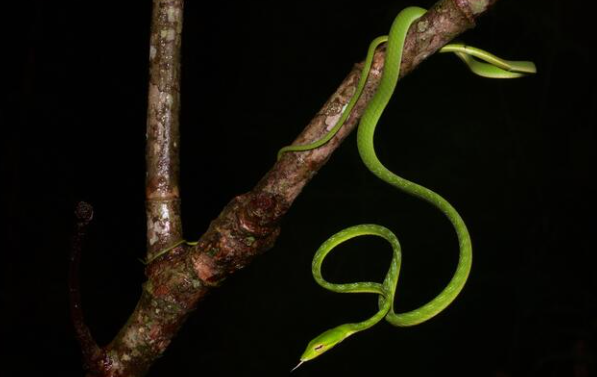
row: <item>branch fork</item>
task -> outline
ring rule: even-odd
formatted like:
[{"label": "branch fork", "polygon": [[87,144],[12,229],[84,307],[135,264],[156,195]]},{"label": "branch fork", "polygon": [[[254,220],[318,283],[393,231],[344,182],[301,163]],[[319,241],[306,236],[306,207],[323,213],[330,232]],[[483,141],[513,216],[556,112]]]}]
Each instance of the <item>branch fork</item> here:
[{"label": "branch fork", "polygon": [[[231,200],[194,246],[182,244],[155,258],[162,251],[182,240],[179,187],[179,155],[180,53],[184,0],[154,0],[150,47],[150,79],[148,104],[146,162],[147,166],[146,188],[147,252],[146,280],[139,302],[125,325],[108,345],[99,348],[82,319],[77,279],[71,278],[71,306],[76,334],[81,345],[89,376],[116,377],[144,376],[157,358],[161,356],[190,313],[212,288],[219,286],[232,273],[247,266],[257,256],[272,248],[280,232],[280,222],[302,190],[354,128],[376,89],[382,72],[385,52],[383,47],[376,52],[368,81],[363,94],[342,129],[326,144],[314,150],[297,153],[287,153],[265,174],[252,191],[238,196]],[[408,74],[421,62],[455,37],[475,25],[475,20],[497,0],[441,0],[410,28],[404,47],[401,76]],[[354,92],[360,75],[360,68],[357,64],[329,99],[292,144],[306,144],[320,139],[334,123]],[[83,231],[77,227],[71,262],[71,275],[77,272]]]}]

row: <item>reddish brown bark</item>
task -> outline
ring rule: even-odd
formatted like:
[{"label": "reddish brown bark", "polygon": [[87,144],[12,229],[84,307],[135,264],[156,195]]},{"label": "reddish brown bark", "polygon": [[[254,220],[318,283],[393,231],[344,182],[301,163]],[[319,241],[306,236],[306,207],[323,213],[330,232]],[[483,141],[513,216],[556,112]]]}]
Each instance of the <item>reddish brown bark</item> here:
[{"label": "reddish brown bark", "polygon": [[[252,191],[234,198],[211,224],[196,246],[180,246],[154,260],[146,269],[147,278],[141,298],[130,318],[110,344],[102,348],[101,357],[96,357],[91,366],[90,375],[107,376],[143,376],[155,359],[161,355],[200,299],[232,273],[248,265],[253,258],[271,248],[279,233],[279,223],[303,188],[325,163],[331,154],[353,129],[377,87],[384,61],[384,52],[382,47],[375,55],[373,67],[364,93],[344,126],[329,143],[312,151],[286,154],[269,170]],[[154,0],[154,7],[152,31],[150,101],[148,114],[147,179],[148,259],[181,238],[180,201],[178,187],[178,114],[180,71],[179,62],[183,0]],[[474,26],[474,20],[496,0],[441,0],[411,27],[405,45],[401,75],[406,75],[421,62],[457,35]],[[318,140],[336,122],[355,89],[360,72],[358,64],[293,143],[302,144]]]}]

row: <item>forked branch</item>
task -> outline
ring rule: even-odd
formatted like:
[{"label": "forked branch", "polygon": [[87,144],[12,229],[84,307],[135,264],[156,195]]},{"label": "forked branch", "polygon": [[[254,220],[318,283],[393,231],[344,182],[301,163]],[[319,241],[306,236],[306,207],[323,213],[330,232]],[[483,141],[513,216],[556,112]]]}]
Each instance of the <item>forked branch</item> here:
[{"label": "forked branch", "polygon": [[[221,284],[229,275],[246,266],[256,257],[272,247],[279,233],[279,223],[302,190],[329,158],[334,151],[354,128],[377,87],[384,62],[383,46],[376,54],[365,91],[346,123],[330,142],[315,150],[298,153],[287,153],[265,174],[252,191],[235,197],[212,223],[195,246],[181,245],[152,261],[146,268],[147,277],[141,298],[129,319],[109,345],[101,347],[102,362],[90,365],[89,376],[142,376],[165,350],[189,314],[212,288]],[[179,165],[178,148],[179,144],[178,117],[180,97],[180,50],[182,26],[183,0],[154,0],[150,54],[150,74],[146,160],[147,164],[146,211],[148,222],[147,259],[151,261],[156,254],[181,240],[182,232],[178,183]],[[459,34],[474,26],[476,18],[485,12],[495,0],[440,0],[410,29],[404,48],[401,76],[408,74],[421,62]],[[358,63],[293,143],[304,144],[320,139],[338,119],[343,108],[354,92],[361,71]]]}]

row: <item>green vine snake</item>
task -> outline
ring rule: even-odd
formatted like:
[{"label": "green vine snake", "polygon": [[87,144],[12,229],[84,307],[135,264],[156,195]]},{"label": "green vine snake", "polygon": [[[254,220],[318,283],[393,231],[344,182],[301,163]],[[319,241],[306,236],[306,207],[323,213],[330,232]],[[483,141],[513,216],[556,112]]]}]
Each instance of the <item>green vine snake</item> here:
[{"label": "green vine snake", "polygon": [[[383,319],[395,326],[412,326],[427,321],[445,309],[457,296],[463,288],[471,270],[472,258],[472,249],[470,236],[464,221],[451,204],[433,191],[398,176],[386,168],[378,159],[374,147],[374,134],[376,126],[395,89],[399,76],[404,42],[410,26],[427,11],[422,8],[409,6],[399,13],[392,24],[389,35],[376,38],[370,45],[357,88],[337,123],[324,137],[310,144],[283,147],[278,153],[278,159],[286,152],[308,151],[324,145],[335,135],[345,122],[364,89],[376,49],[382,43],[387,42],[385,61],[381,80],[376,92],[362,115],[357,133],[357,144],[362,161],[371,172],[382,180],[404,192],[427,201],[445,214],[455,229],[458,239],[460,253],[456,271],[446,287],[433,299],[419,308],[403,313],[394,313],[394,299],[401,262],[401,249],[397,237],[387,228],[372,224],[357,225],[338,232],[323,243],[316,252],[312,264],[312,273],[317,283],[330,291],[341,293],[373,293],[379,295],[378,304],[379,310],[371,317],[361,322],[343,324],[326,331],[309,342],[296,367],[323,354],[348,337],[371,327]],[[321,269],[324,259],[336,246],[352,238],[371,234],[383,238],[391,244],[393,251],[390,267],[382,283],[366,282],[339,284],[328,282],[322,276]],[[443,47],[439,52],[453,52],[477,75],[490,78],[515,78],[537,72],[534,63],[525,61],[507,61],[482,50],[462,44],[451,44]]]}]

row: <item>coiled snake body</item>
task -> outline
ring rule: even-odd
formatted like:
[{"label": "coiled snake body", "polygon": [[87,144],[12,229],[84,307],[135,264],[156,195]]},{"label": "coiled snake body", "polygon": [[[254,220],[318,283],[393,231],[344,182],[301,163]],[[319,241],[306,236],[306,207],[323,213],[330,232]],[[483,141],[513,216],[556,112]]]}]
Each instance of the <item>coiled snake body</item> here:
[{"label": "coiled snake body", "polygon": [[[403,313],[394,313],[394,299],[401,262],[401,249],[397,237],[385,227],[373,224],[356,225],[336,233],[322,244],[315,254],[312,265],[312,273],[318,284],[331,291],[342,293],[373,293],[379,295],[379,310],[371,317],[361,322],[343,324],[328,330],[313,339],[308,345],[295,369],[303,363],[319,356],[353,334],[369,328],[385,318],[393,326],[412,326],[428,320],[444,310],[457,296],[463,288],[471,270],[472,256],[471,239],[464,221],[451,204],[438,194],[424,187],[398,176],[386,168],[377,158],[374,147],[374,136],[376,125],[393,93],[399,77],[404,42],[410,26],[427,11],[417,7],[408,7],[399,13],[392,25],[389,35],[376,38],[370,45],[361,76],[356,91],[336,125],[321,139],[311,144],[286,146],[278,152],[278,159],[285,153],[311,150],[324,144],[332,138],[343,125],[362,92],[371,66],[375,49],[382,43],[387,42],[386,55],[381,81],[375,95],[369,103],[360,121],[357,137],[358,150],[364,163],[370,171],[382,180],[404,192],[427,201],[444,213],[452,224],[457,234],[460,252],[458,264],[455,273],[445,288],[433,299],[419,308]],[[390,267],[382,283],[370,282],[361,282],[346,284],[337,284],[326,281],[321,275],[321,266],[326,256],[338,245],[352,238],[365,235],[381,236],[391,244],[393,251]],[[462,44],[450,44],[442,48],[439,52],[453,52],[468,65],[472,72],[483,77],[496,78],[514,78],[535,72],[535,66],[532,62],[508,61],[476,48]]]}]

